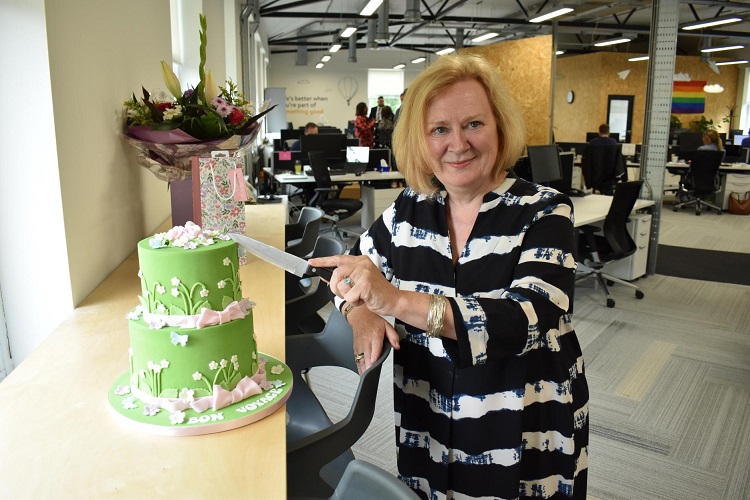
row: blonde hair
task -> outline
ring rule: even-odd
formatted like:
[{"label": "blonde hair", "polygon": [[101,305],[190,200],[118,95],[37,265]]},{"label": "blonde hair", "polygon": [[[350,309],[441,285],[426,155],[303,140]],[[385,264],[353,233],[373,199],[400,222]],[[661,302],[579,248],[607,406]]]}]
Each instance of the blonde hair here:
[{"label": "blonde hair", "polygon": [[393,135],[393,151],[399,171],[403,173],[409,187],[420,194],[435,195],[438,190],[426,141],[426,112],[433,100],[446,89],[456,83],[468,80],[475,80],[485,89],[496,123],[499,142],[498,157],[491,173],[495,179],[499,179],[503,172],[512,169],[523,150],[525,139],[525,126],[521,115],[508,91],[498,75],[498,71],[485,59],[477,55],[460,53],[442,56],[417,77],[405,95],[398,122]]},{"label": "blonde hair", "polygon": [[717,131],[713,129],[705,130],[703,134],[704,143],[707,139],[709,142],[707,143],[715,143],[719,151],[723,151],[724,150],[722,141]]}]

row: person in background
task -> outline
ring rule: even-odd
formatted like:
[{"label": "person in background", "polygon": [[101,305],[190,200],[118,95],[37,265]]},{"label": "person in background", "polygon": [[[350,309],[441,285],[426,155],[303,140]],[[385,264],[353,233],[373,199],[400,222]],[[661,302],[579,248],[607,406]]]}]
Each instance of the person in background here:
[{"label": "person in background", "polygon": [[398,121],[400,113],[403,103],[404,97],[408,89],[407,87],[400,95],[400,104],[395,113],[394,120],[394,126]]},{"label": "person in background", "polygon": [[392,136],[394,125],[394,115],[391,108],[388,106],[384,106],[381,116],[381,121],[377,123],[375,131],[375,146],[379,148],[385,148],[392,149]]},{"label": "person in background", "polygon": [[[491,63],[477,55],[457,54],[442,56],[418,76],[409,89],[393,140],[395,157],[408,186],[353,246],[350,255],[310,259],[310,265],[336,268],[329,283],[336,304],[353,329],[354,357],[361,373],[377,360],[385,339],[394,347],[394,397],[398,477],[422,498],[586,498],[588,457],[588,391],[582,355],[570,315],[575,279],[575,234],[571,199],[553,189],[507,176],[523,150],[526,135],[522,117]],[[394,316],[395,327],[383,319]]]},{"label": "person in background", "polygon": [[367,117],[367,103],[361,102],[357,104],[355,111],[355,137],[359,138],[360,146],[367,147],[373,147],[374,143],[374,130],[376,123],[375,119]]},{"label": "person in background", "polygon": [[705,150],[722,151],[724,150],[723,143],[717,131],[713,129],[710,129],[703,132],[702,141],[703,139],[703,145],[698,147],[698,150]]},{"label": "person in background", "polygon": [[589,141],[589,144],[617,144],[617,141],[609,136],[610,134],[610,128],[608,124],[601,124],[599,127],[599,136]]},{"label": "person in background", "polygon": [[[312,122],[305,124],[304,135],[318,134],[319,130],[317,124]],[[290,151],[301,151],[301,141],[297,140],[291,145]]]},{"label": "person in background", "polygon": [[742,140],[741,145],[743,147],[745,147],[750,148],[750,136],[749,136]]},{"label": "person in background", "polygon": [[384,106],[384,97],[380,95],[377,99],[377,106],[371,108],[369,118],[373,119],[377,122],[380,122],[382,110]]}]

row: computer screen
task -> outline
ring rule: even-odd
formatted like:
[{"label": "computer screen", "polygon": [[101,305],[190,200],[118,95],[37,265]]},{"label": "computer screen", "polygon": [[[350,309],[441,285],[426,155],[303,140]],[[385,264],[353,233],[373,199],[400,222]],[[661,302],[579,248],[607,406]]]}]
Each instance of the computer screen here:
[{"label": "computer screen", "polygon": [[687,152],[696,150],[703,145],[703,134],[699,132],[684,132],[679,134],[677,138],[679,149],[680,147],[680,152]]},{"label": "computer screen", "polygon": [[623,143],[622,146],[622,152],[623,156],[627,157],[631,157],[636,155],[636,145],[633,143]]},{"label": "computer screen", "polygon": [[741,145],[742,141],[747,138],[750,137],[750,135],[744,135],[738,134],[734,136],[734,145]]},{"label": "computer screen", "polygon": [[[599,133],[597,132],[587,132],[586,135],[586,142],[589,142],[595,138],[599,137]],[[619,133],[615,132],[610,132],[609,137],[613,139],[618,142],[619,142]]]},{"label": "computer screen", "polygon": [[298,140],[304,132],[304,130],[294,129],[281,129],[280,134],[281,143],[291,139]]},{"label": "computer screen", "polygon": [[549,145],[527,146],[531,176],[534,183],[548,185],[552,182],[559,181],[563,179],[559,153],[557,145]]},{"label": "computer screen", "polygon": [[725,147],[726,154],[725,152],[724,163],[748,163],[748,153],[750,150],[750,148],[739,146],[740,145],[727,144]]},{"label": "computer screen", "polygon": [[386,148],[384,149],[369,149],[369,157],[368,168],[374,170],[381,164],[381,160],[385,160],[387,165],[391,166],[391,150]]},{"label": "computer screen", "polygon": [[563,193],[569,194],[572,187],[574,160],[574,154],[571,152],[561,152],[559,155],[562,178],[557,181],[550,181],[548,186]]},{"label": "computer screen", "polygon": [[300,136],[300,148],[303,158],[306,158],[309,152],[314,151],[323,151],[325,159],[330,163],[342,163],[345,157],[344,152],[346,148],[345,142],[346,136],[343,134],[312,134]]}]

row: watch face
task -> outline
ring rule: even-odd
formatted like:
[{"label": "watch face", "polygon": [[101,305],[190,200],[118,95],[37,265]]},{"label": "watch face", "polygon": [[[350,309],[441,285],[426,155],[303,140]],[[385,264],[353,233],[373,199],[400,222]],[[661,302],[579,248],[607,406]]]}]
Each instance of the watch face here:
[{"label": "watch face", "polygon": [[567,92],[566,100],[569,104],[573,102],[574,100],[574,93],[572,90]]}]

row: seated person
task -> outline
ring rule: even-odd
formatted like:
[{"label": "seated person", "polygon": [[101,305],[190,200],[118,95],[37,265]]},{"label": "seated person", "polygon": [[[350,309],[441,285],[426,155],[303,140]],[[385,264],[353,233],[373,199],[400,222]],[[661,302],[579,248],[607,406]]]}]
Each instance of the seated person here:
[{"label": "seated person", "polygon": [[608,124],[601,124],[599,127],[599,136],[588,142],[592,145],[597,144],[617,144],[617,141],[609,136],[610,132],[610,128]]},{"label": "seated person", "polygon": [[717,131],[712,129],[710,129],[703,132],[703,145],[697,148],[698,150],[702,150],[723,151],[724,150],[722,141]]},{"label": "seated person", "polygon": [[[319,130],[317,124],[313,123],[314,122],[310,122],[305,125],[304,135],[319,134]],[[290,151],[300,151],[301,147],[300,140],[296,140],[291,146]]]},{"label": "seated person", "polygon": [[749,136],[742,140],[741,145],[743,147],[745,147],[750,148],[750,136]]}]

